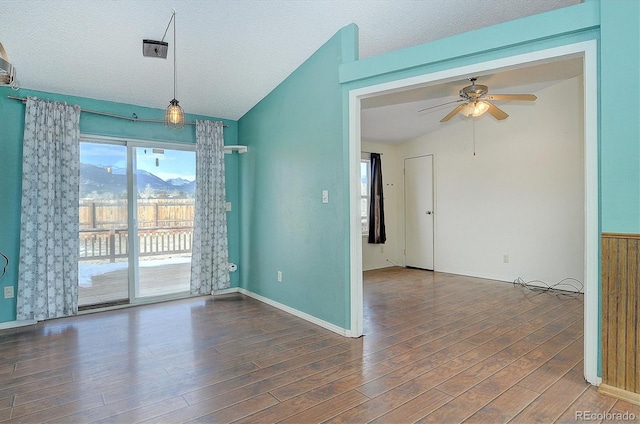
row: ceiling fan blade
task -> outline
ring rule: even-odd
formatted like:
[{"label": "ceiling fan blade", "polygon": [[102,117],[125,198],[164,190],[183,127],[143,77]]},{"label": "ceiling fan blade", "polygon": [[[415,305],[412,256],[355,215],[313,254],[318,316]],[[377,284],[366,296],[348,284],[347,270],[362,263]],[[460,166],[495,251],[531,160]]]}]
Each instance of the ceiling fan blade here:
[{"label": "ceiling fan blade", "polygon": [[484,102],[489,106],[489,107],[487,111],[489,113],[495,118],[498,120],[502,120],[506,119],[509,115],[491,103],[487,101]]},{"label": "ceiling fan blade", "polygon": [[444,103],[429,107],[419,110],[418,109],[418,113],[436,108],[447,105],[460,102],[467,101],[464,99],[461,99],[457,100]]},{"label": "ceiling fan blade", "polygon": [[442,119],[441,118],[440,122],[446,122],[449,120],[459,112],[466,104],[466,103],[458,105],[456,108],[455,108],[448,114]]},{"label": "ceiling fan blade", "polygon": [[512,100],[531,101],[535,101],[537,98],[537,96],[530,94],[496,94],[492,95],[485,95],[482,99],[491,100]]}]

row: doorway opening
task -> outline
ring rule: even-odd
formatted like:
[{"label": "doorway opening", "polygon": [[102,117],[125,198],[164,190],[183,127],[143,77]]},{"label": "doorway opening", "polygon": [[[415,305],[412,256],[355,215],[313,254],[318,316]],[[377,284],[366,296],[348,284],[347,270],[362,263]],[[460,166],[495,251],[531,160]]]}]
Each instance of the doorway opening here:
[{"label": "doorway opening", "polygon": [[[350,121],[350,173],[352,180],[350,185],[352,210],[358,210],[358,199],[355,195],[359,187],[355,178],[361,147],[361,100],[396,91],[406,90],[413,87],[439,84],[472,76],[482,72],[507,70],[570,57],[582,57],[584,86],[584,275],[584,375],[588,382],[595,385],[600,384],[597,373],[598,355],[598,276],[599,262],[598,249],[599,243],[598,216],[597,93],[597,43],[593,40],[585,42],[505,58],[376,85],[353,90],[349,92]],[[351,326],[350,335],[357,336],[362,335],[363,298],[362,275],[362,246],[359,242],[361,237],[358,226],[355,221],[359,214],[352,214],[351,232],[350,236],[351,244]]]}]

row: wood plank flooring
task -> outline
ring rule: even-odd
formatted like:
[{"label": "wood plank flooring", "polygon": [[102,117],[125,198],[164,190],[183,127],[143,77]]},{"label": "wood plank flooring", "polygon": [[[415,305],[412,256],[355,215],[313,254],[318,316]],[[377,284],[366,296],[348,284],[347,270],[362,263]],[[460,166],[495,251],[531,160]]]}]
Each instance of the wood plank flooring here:
[{"label": "wood plank flooring", "polygon": [[580,411],[602,414],[629,412],[640,418],[639,407],[601,395],[583,380],[583,299],[534,293],[513,284],[418,270],[390,268],[365,273],[365,337],[350,340],[240,294],[194,298],[48,321],[34,326],[0,331],[0,421],[28,423],[52,422],[63,423],[178,423],[183,422],[284,423],[487,423],[576,422]]}]

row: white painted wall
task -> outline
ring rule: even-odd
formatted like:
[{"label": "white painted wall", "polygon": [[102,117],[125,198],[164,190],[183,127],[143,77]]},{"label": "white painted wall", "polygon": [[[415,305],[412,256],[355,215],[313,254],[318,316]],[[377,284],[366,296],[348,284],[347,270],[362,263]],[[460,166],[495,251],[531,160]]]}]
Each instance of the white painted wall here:
[{"label": "white painted wall", "polygon": [[399,232],[400,218],[399,214],[403,211],[401,192],[403,181],[401,162],[398,158],[398,146],[362,141],[362,151],[367,152],[382,153],[381,157],[383,176],[383,188],[385,211],[385,224],[387,239],[384,245],[368,244],[366,235],[363,238],[362,243],[363,271],[393,266],[392,262],[396,264],[403,265],[401,258],[398,254],[401,250],[398,244],[400,236]]},{"label": "white painted wall", "polygon": [[[537,279],[553,284],[568,276],[583,281],[584,267],[584,186],[583,81],[581,76],[556,84],[538,92],[536,104],[499,104],[511,117],[501,122],[487,115],[473,120],[456,117],[437,131],[398,146],[397,156],[399,164],[406,158],[429,154],[434,154],[435,194],[435,269],[439,271],[509,281],[521,277],[527,281]],[[399,225],[395,228],[404,228],[403,205],[403,180],[396,187]],[[398,232],[398,253],[400,258],[404,245],[404,232]],[[503,255],[509,255],[509,263],[503,263]]]}]

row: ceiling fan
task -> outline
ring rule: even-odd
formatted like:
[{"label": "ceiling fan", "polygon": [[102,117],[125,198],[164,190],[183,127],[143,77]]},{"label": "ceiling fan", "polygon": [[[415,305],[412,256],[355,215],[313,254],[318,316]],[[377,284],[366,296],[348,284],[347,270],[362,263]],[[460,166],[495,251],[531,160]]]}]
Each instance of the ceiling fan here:
[{"label": "ceiling fan", "polygon": [[487,112],[498,120],[506,119],[509,115],[505,112],[493,104],[490,100],[511,100],[534,101],[538,98],[532,94],[496,94],[494,95],[488,94],[488,87],[484,85],[476,84],[477,78],[469,78],[471,85],[464,87],[459,92],[461,99],[449,103],[465,102],[455,107],[449,114],[440,120],[440,122],[446,122],[459,113],[468,116],[477,117]]}]

